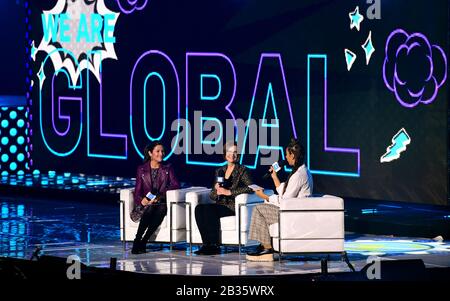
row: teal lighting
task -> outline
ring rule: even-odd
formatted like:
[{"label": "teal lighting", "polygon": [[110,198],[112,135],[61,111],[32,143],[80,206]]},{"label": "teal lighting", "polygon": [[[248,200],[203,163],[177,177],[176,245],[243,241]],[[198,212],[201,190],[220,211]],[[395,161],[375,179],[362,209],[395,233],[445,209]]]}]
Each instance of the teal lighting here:
[{"label": "teal lighting", "polygon": [[15,162],[11,162],[13,163],[10,163],[10,169],[11,171],[15,171],[17,168],[17,164]]},{"label": "teal lighting", "polygon": [[357,253],[366,256],[377,255],[400,254],[430,254],[434,252],[450,252],[449,245],[443,242],[439,242],[428,240],[417,240],[394,239],[390,240],[363,240],[349,241],[345,242],[345,250],[349,253]]},{"label": "teal lighting", "polygon": [[17,160],[20,162],[23,162],[25,158],[24,154],[23,153],[19,153],[17,156]]},{"label": "teal lighting", "polygon": [[10,132],[10,136],[15,137],[17,134],[17,129],[13,128],[11,128],[9,134]]},{"label": "teal lighting", "polygon": [[17,112],[15,111],[11,111],[9,115],[10,119],[16,119],[17,117]]},{"label": "teal lighting", "polygon": [[17,152],[17,147],[15,145],[11,145],[9,151],[10,149],[10,153],[13,154]]}]

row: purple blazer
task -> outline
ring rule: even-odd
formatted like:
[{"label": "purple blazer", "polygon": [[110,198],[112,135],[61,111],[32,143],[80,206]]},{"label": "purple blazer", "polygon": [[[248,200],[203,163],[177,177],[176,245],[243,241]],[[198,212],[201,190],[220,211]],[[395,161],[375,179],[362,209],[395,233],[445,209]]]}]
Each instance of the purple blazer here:
[{"label": "purple blazer", "polygon": [[[134,197],[135,206],[139,205],[146,194],[152,190],[152,182],[150,162],[146,162],[138,167],[137,172],[136,179],[136,183]],[[161,195],[165,200],[166,191],[170,190],[179,189],[180,185],[178,179],[176,178],[174,170],[171,164],[161,164],[156,179],[156,186],[159,195]]]}]

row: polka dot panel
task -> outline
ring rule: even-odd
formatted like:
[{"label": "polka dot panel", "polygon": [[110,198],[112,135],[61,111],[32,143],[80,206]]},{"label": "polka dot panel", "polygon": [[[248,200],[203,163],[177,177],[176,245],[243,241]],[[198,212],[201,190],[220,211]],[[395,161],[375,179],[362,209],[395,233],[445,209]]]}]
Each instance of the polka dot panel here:
[{"label": "polka dot panel", "polygon": [[27,154],[28,148],[27,143],[28,139],[26,131],[27,117],[27,113],[24,107],[0,107],[0,174],[4,176],[10,174],[16,174],[25,170],[29,167],[29,161],[31,158]]}]

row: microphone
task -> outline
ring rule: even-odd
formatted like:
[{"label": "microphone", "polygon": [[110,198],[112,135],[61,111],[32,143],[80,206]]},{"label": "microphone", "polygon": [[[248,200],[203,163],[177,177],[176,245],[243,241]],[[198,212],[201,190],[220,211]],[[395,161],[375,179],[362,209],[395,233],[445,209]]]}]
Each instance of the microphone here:
[{"label": "microphone", "polygon": [[222,170],[219,170],[216,180],[216,182],[220,185],[218,186],[223,187],[225,180],[225,174],[224,170],[220,169]]},{"label": "microphone", "polygon": [[145,197],[150,201],[154,200],[157,196],[157,192],[156,189],[152,189],[151,192],[148,192]]},{"label": "microphone", "polygon": [[[225,173],[223,169],[220,169],[218,172],[216,179],[216,181],[219,185],[220,187],[224,187],[225,181]],[[217,201],[222,202],[220,201],[224,201],[224,199],[223,195],[218,195],[217,197]]]},{"label": "microphone", "polygon": [[[287,161],[285,160],[281,160],[283,161],[276,162],[272,164],[273,169],[276,173],[277,172],[282,169],[286,164],[287,166]],[[268,171],[266,172],[268,173],[264,174],[263,179],[266,179],[270,177],[272,172]]]}]

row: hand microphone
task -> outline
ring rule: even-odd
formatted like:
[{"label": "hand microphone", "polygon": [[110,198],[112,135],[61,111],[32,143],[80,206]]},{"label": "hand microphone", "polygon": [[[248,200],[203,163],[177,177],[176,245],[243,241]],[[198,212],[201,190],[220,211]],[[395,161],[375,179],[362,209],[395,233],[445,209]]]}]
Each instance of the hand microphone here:
[{"label": "hand microphone", "polygon": [[[225,181],[225,173],[223,169],[220,169],[218,172],[216,179],[216,181],[219,185],[219,187],[224,187]],[[221,202],[221,201],[225,200],[224,199],[223,195],[218,195],[217,197],[217,201]]]},{"label": "hand microphone", "polygon": [[219,170],[216,180],[216,182],[220,185],[218,186],[223,187],[225,180],[225,173],[223,169]]},{"label": "hand microphone", "polygon": [[[274,171],[277,172],[282,169],[286,164],[287,166],[287,161],[285,160],[281,160],[283,161],[273,163],[272,166]],[[266,179],[270,177],[272,172],[270,171],[268,171],[263,177],[263,179]]]},{"label": "hand microphone", "polygon": [[147,193],[145,197],[150,201],[154,200],[157,196],[157,192],[156,189],[152,189],[152,191]]}]

